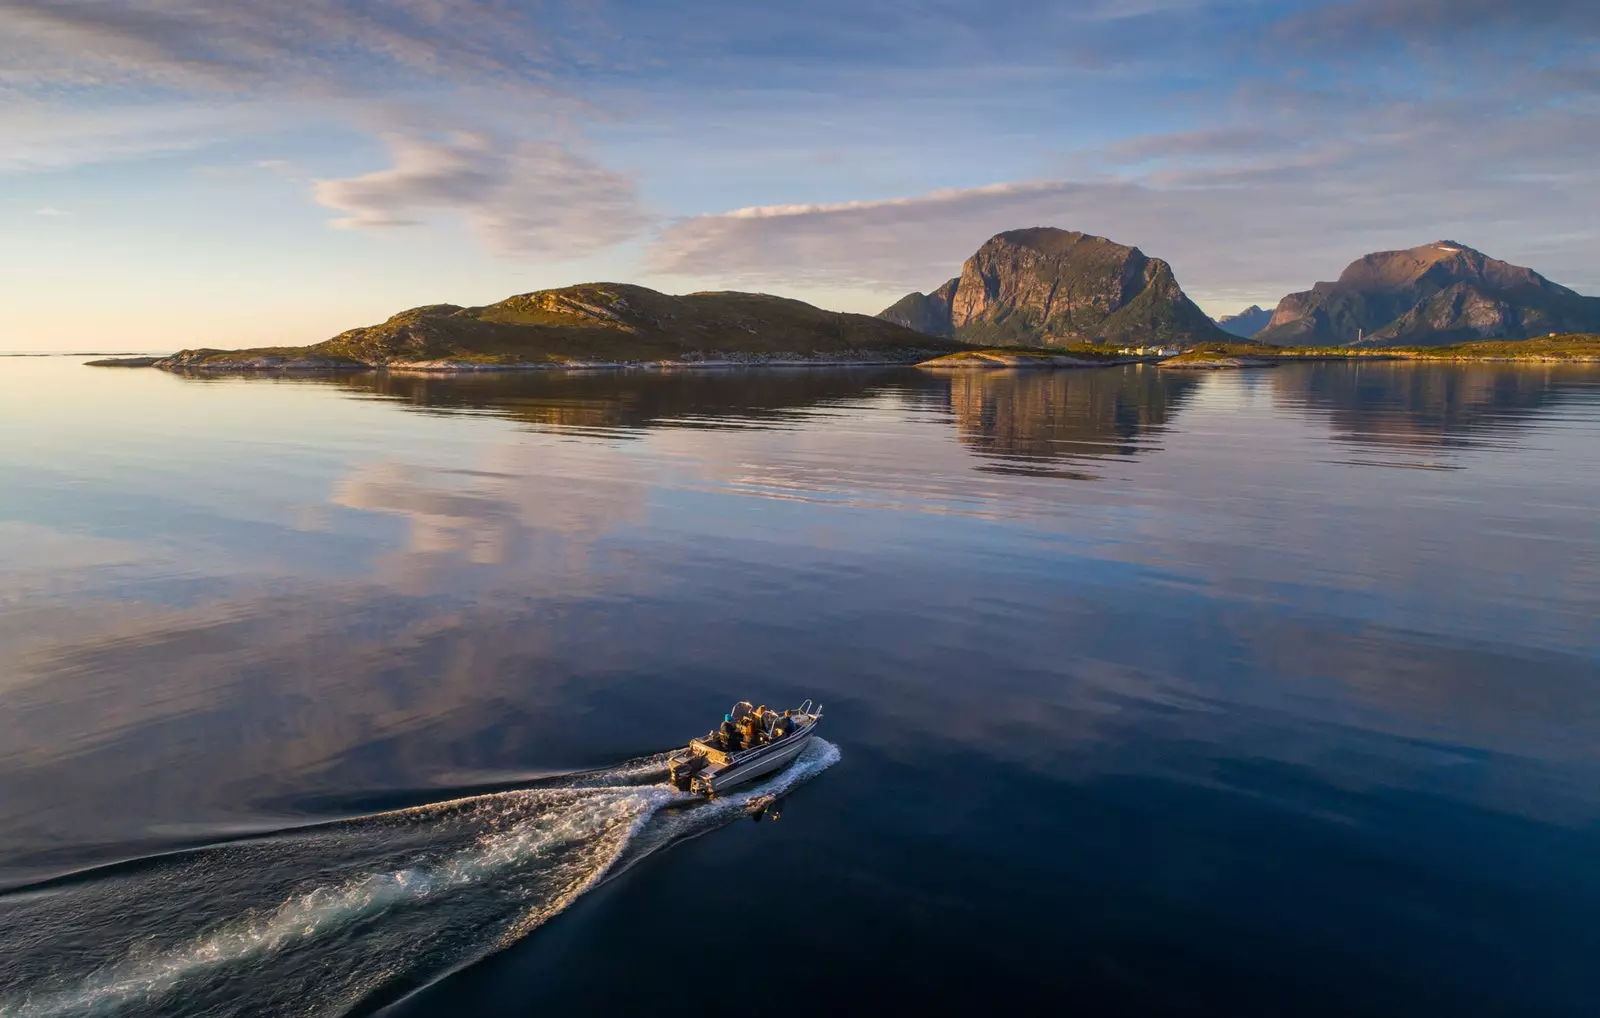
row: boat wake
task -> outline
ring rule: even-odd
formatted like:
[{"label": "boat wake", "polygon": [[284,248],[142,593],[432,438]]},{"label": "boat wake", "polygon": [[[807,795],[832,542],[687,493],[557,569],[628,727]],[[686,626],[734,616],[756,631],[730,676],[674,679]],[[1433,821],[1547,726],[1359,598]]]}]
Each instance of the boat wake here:
[{"label": "boat wake", "polygon": [[670,845],[714,829],[761,807],[837,761],[838,747],[815,738],[794,764],[761,784],[707,802],[652,781],[664,777],[664,755],[533,787],[446,801],[152,859],[144,866],[119,866],[106,877],[0,899],[0,1014],[5,1018],[109,1014],[215,1015],[336,1013],[422,984],[524,937],[603,880]]}]

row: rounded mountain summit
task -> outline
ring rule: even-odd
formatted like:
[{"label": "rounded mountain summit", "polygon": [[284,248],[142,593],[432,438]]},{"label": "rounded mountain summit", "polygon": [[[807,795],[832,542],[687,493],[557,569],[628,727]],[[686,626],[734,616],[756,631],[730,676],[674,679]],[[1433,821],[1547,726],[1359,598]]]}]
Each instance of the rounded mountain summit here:
[{"label": "rounded mountain summit", "polygon": [[1168,263],[1107,239],[1074,231],[1041,227],[1003,232],[993,237],[963,264],[961,274],[929,294],[911,293],[877,316],[928,334],[986,346],[1043,346],[1090,342],[1117,344],[1190,346],[1198,343],[1238,341],[1222,330],[1182,292]]}]

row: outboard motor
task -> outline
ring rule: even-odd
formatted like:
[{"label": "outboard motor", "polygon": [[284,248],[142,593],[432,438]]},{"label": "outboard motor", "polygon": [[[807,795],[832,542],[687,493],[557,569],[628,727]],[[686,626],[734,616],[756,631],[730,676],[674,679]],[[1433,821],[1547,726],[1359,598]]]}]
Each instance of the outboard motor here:
[{"label": "outboard motor", "polygon": [[705,757],[697,754],[684,759],[673,758],[669,762],[669,783],[681,791],[690,791],[694,775],[706,765],[707,761]]}]

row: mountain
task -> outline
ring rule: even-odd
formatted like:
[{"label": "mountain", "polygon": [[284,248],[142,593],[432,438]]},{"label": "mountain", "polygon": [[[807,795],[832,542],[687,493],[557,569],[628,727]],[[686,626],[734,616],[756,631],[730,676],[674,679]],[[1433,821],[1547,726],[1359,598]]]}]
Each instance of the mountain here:
[{"label": "mountain", "polygon": [[1318,282],[1311,290],[1287,295],[1278,305],[1267,328],[1254,338],[1278,345],[1438,345],[1488,338],[1524,339],[1551,333],[1600,332],[1600,298],[1587,297],[1554,283],[1530,269],[1494,259],[1454,241],[1441,241],[1409,250],[1372,253],[1350,264],[1336,282]]},{"label": "mountain", "polygon": [[1231,340],[1182,292],[1167,263],[1105,238],[1052,228],[1033,228],[997,234],[965,262],[961,274],[930,294],[910,293],[877,317],[933,335],[984,346],[1042,346],[1077,342],[1178,345]]},{"label": "mountain", "polygon": [[157,367],[208,370],[368,367],[481,368],[630,362],[763,361],[916,361],[960,346],[874,317],[826,311],[799,301],[762,294],[719,292],[672,296],[632,284],[596,283],[521,294],[484,307],[430,305],[403,311],[381,324],[353,329],[311,347],[237,350],[187,350],[155,362]]},{"label": "mountain", "polygon": [[930,294],[911,293],[877,315],[881,319],[896,323],[930,335],[948,337],[952,336],[952,304],[957,288],[961,281],[959,277],[950,280]]},{"label": "mountain", "polygon": [[1252,306],[1236,314],[1216,319],[1217,325],[1225,331],[1242,338],[1251,338],[1267,326],[1271,319],[1273,313],[1253,304]]}]

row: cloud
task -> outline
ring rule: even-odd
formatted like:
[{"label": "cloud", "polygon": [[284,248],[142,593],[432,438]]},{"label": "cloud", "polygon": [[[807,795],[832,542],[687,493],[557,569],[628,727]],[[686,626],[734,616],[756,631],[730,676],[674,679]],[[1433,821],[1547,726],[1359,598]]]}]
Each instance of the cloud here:
[{"label": "cloud", "polygon": [[62,217],[71,216],[70,212],[56,208],[52,206],[46,206],[36,210],[35,215],[43,217]]},{"label": "cloud", "polygon": [[[634,236],[646,223],[632,178],[604,168],[575,145],[549,140],[548,134],[575,135],[562,120],[579,106],[555,94],[548,65],[559,62],[560,36],[539,25],[525,6],[500,0],[283,0],[269,4],[228,0],[200,5],[183,0],[0,0],[0,82],[36,95],[20,112],[0,108],[1,169],[56,169],[104,159],[185,150],[265,130],[339,124],[381,136],[394,159],[390,168],[347,178],[317,180],[310,190],[316,201],[343,214],[336,225],[355,229],[412,225],[440,212],[459,212],[493,250],[512,255],[588,254]],[[315,172],[270,159],[262,165],[296,181],[315,177]],[[441,138],[432,125],[458,124],[457,132]]]},{"label": "cloud", "polygon": [[1275,128],[1223,126],[1223,127],[1135,137],[1108,145],[1097,154],[1098,158],[1131,164],[1147,161],[1182,159],[1192,160],[1208,158],[1237,159],[1287,151],[1301,147],[1300,141]]},{"label": "cloud", "polygon": [[389,0],[381,5],[352,0],[275,0],[271,3],[219,0],[200,5],[183,0],[0,0],[0,64],[0,80],[98,85],[119,81],[140,81],[175,87],[247,88],[272,83],[300,88],[336,82],[344,86],[393,84],[396,79],[438,75],[458,80],[492,77],[536,79],[549,50],[539,29],[517,7],[488,0]]},{"label": "cloud", "polygon": [[1571,286],[1600,287],[1591,255],[1600,230],[1580,224],[1600,222],[1600,195],[1592,188],[1592,139],[1600,128],[1600,115],[1572,110],[1534,111],[1485,133],[1483,107],[1467,102],[1396,107],[1377,117],[1363,115],[1363,132],[1333,118],[1276,141],[1271,128],[1163,135],[1129,141],[1098,154],[1112,163],[1159,161],[1152,171],[1107,166],[1065,179],[1011,182],[872,201],[750,208],[680,220],[665,228],[647,252],[650,271],[664,275],[724,278],[756,286],[827,285],[893,293],[937,287],[986,238],[1004,229],[1046,224],[1105,235],[1171,261],[1180,280],[1197,299],[1219,302],[1268,301],[1334,273],[1354,256],[1382,247],[1404,247],[1451,235],[1502,257],[1526,260]]},{"label": "cloud", "polygon": [[228,133],[255,130],[289,120],[287,110],[264,103],[246,105],[197,102],[173,102],[156,106],[109,103],[93,110],[67,104],[58,99],[46,100],[9,96],[0,105],[0,172],[56,170],[96,162],[194,150]]},{"label": "cloud", "polygon": [[453,209],[464,213],[472,227],[496,250],[511,255],[585,255],[631,238],[647,225],[631,178],[601,167],[589,158],[550,140],[505,140],[478,133],[460,132],[444,140],[392,134],[387,140],[395,163],[391,168],[345,179],[318,180],[313,188],[317,202],[345,214],[333,224],[340,227],[362,229],[415,225],[430,212]]},{"label": "cloud", "polygon": [[225,0],[198,5],[185,0],[0,0],[0,169],[54,169],[93,161],[193,149],[274,130],[318,128],[330,124],[377,131],[439,123],[492,123],[510,103],[538,101],[503,117],[518,127],[548,129],[582,104],[556,94],[549,69],[555,40],[521,6],[499,0],[396,0],[377,5],[358,0],[280,0],[270,4]]},{"label": "cloud", "polygon": [[830,283],[899,288],[936,281],[995,230],[992,224],[1035,215],[1044,207],[1058,208],[1083,186],[1068,182],[1011,182],[967,189],[942,190],[919,196],[843,203],[754,207],[681,220],[666,227],[646,254],[649,271],[665,275],[707,275],[754,283],[789,282]]},{"label": "cloud", "polygon": [[1600,31],[1600,5],[1590,0],[1353,0],[1321,6],[1284,20],[1275,31],[1280,38],[1296,39],[1309,46],[1363,46],[1400,40],[1416,43],[1434,43],[1471,33],[1494,31],[1522,35],[1560,31],[1590,35]]}]

